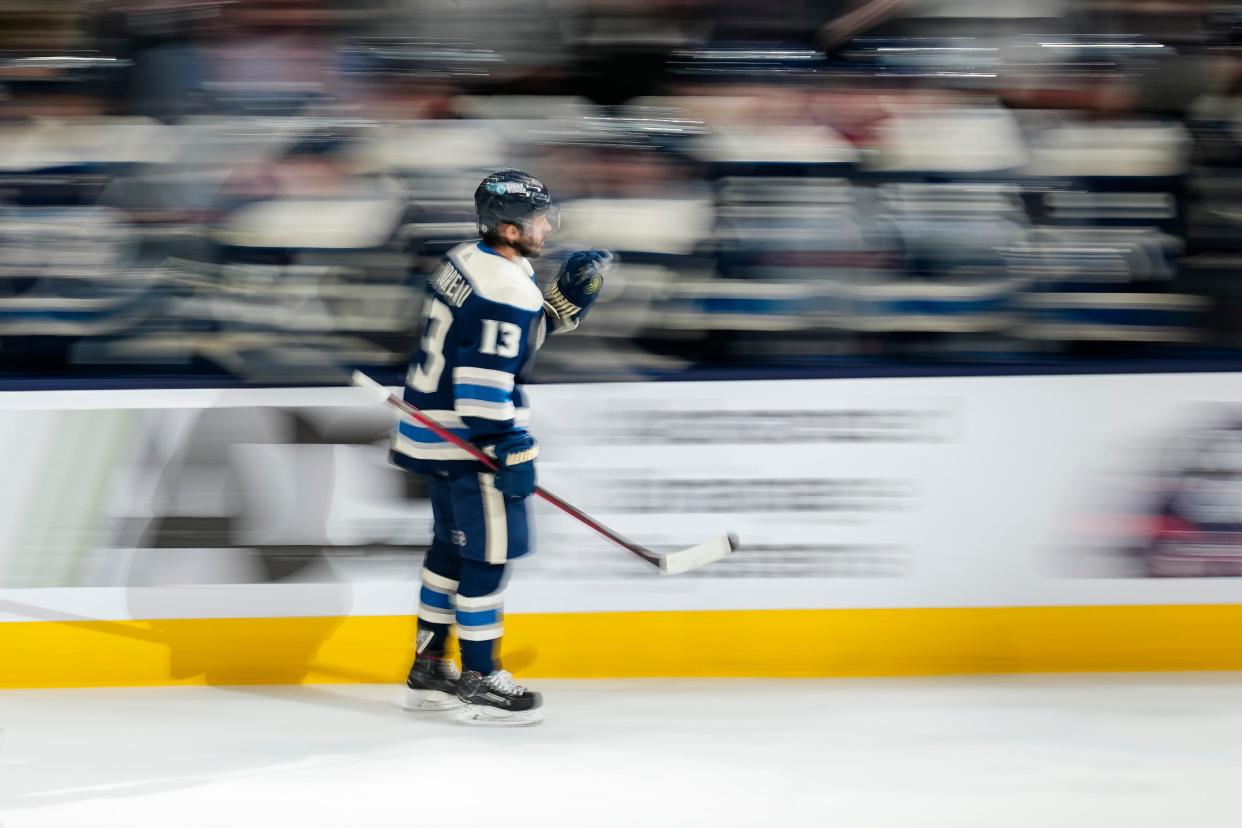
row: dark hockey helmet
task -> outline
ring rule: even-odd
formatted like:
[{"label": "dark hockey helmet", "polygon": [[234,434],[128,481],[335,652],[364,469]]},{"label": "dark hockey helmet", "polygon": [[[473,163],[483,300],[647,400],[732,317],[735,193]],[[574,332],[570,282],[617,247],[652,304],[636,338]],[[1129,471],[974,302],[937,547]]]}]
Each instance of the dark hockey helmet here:
[{"label": "dark hockey helmet", "polygon": [[502,223],[511,223],[521,226],[528,220],[541,215],[547,215],[555,230],[559,223],[559,213],[546,185],[539,179],[517,170],[502,170],[488,175],[479,185],[475,192],[474,197],[480,232],[485,235],[493,231]]}]

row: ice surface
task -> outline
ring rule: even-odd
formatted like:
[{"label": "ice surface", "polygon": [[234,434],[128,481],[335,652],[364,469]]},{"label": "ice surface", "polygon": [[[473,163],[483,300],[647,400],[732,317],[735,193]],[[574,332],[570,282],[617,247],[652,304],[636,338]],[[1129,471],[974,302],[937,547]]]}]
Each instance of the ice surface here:
[{"label": "ice surface", "polygon": [[1236,796],[1242,774],[1242,675],[1185,675],[811,681],[691,680],[531,682],[546,695],[547,722],[533,729],[484,729],[455,726],[445,714],[410,714],[395,708],[396,687],[370,685],[283,687],[0,691],[0,824],[3,828],[193,826],[423,826],[470,824],[539,828],[614,826],[749,826],[936,827],[1236,825]]}]

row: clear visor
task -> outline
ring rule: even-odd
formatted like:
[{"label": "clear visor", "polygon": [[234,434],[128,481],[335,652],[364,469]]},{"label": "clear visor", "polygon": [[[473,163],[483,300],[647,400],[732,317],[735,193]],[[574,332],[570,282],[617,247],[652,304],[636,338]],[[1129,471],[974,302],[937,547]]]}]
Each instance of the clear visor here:
[{"label": "clear visor", "polygon": [[546,210],[535,214],[535,217],[544,216],[548,219],[550,226],[550,232],[555,233],[560,229],[561,223],[561,215],[559,207],[554,204]]},{"label": "clear visor", "polygon": [[[513,224],[521,228],[523,232],[528,232],[531,223],[541,217],[546,217],[550,226],[549,234],[557,232],[561,225],[561,214],[558,205],[553,205],[548,208],[534,211],[522,218],[508,219],[500,219],[496,224],[505,223]],[[480,220],[481,231],[484,226]]]}]

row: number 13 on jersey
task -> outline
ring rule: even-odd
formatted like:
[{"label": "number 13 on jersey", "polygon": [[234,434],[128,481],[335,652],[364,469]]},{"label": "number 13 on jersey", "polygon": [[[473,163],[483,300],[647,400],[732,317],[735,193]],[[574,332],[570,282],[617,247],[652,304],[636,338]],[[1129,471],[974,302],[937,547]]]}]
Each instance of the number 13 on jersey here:
[{"label": "number 13 on jersey", "polygon": [[423,393],[434,393],[438,386],[445,364],[443,349],[449,331],[454,321],[451,308],[437,299],[429,298],[423,307],[426,324],[420,346],[424,360],[416,368],[408,379],[409,384],[416,390]]},{"label": "number 13 on jersey", "polygon": [[522,329],[514,323],[488,319],[483,319],[482,324],[482,338],[480,348],[480,352],[486,355],[494,355],[506,358],[511,358],[519,355]]},{"label": "number 13 on jersey", "polygon": [[[452,310],[448,305],[436,298],[429,298],[424,307],[424,315],[427,320],[420,346],[423,356],[422,363],[415,368],[408,381],[415,390],[425,393],[435,393],[446,363],[444,349],[449,331],[454,321]],[[511,322],[488,319],[482,319],[481,326],[480,354],[512,359],[520,353],[522,328]]]}]

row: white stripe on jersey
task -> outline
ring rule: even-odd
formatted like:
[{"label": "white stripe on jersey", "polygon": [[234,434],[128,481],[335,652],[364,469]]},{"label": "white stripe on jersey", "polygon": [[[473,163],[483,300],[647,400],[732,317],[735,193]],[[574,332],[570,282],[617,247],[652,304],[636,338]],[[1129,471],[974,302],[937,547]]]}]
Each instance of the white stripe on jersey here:
[{"label": "white stripe on jersey", "polygon": [[504,371],[466,366],[460,366],[453,369],[453,378],[454,384],[472,384],[504,390],[512,390],[514,386],[514,375]]},{"label": "white stripe on jersey", "polygon": [[498,403],[483,400],[459,398],[456,404],[456,410],[462,417],[473,417],[501,421],[513,419],[515,415],[515,409],[512,402]]},{"label": "white stripe on jersey", "polygon": [[[424,414],[442,426],[449,429],[460,429],[466,427],[465,423],[455,411],[447,410],[425,410]],[[402,413],[402,417],[405,422],[418,428],[428,428],[424,424],[409,415]]]},{"label": "white stripe on jersey", "polygon": [[[460,429],[467,427],[459,414],[455,411],[439,410],[428,410],[423,413],[444,427],[450,429]],[[522,406],[515,409],[513,418],[517,427],[524,427],[529,424],[530,416],[530,410],[528,406]],[[423,424],[409,415],[402,414],[402,419],[407,423],[417,428],[431,430]]]},{"label": "white stripe on jersey", "polygon": [[[422,430],[434,438],[434,442],[420,442],[412,440],[394,429],[391,448],[399,453],[412,458],[424,460],[471,460],[475,458],[465,450],[441,438],[428,428],[409,416],[402,415],[403,420],[414,427]],[[457,413],[440,410],[434,410],[426,413],[446,428],[466,428],[464,422]],[[516,427],[525,427],[530,421],[530,411],[528,407],[521,407],[513,410],[512,418]],[[491,419],[496,419],[493,413],[479,415],[471,414],[469,416],[481,416]]]},{"label": "white stripe on jersey", "polygon": [[421,443],[411,440],[403,435],[397,434],[392,446],[396,452],[415,459],[428,460],[471,460],[476,459],[469,453],[463,449],[444,441],[433,443]]}]

